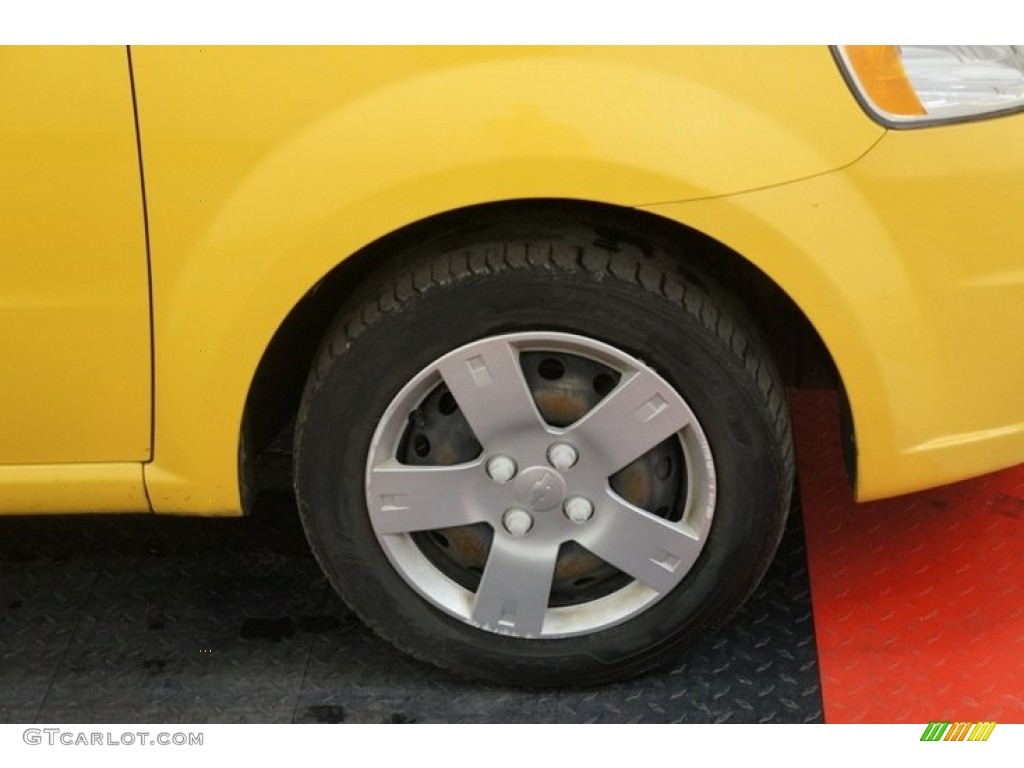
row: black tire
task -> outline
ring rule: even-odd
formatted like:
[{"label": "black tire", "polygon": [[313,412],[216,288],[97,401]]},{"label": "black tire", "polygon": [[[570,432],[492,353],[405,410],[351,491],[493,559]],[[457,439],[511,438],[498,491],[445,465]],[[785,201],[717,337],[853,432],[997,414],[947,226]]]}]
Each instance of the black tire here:
[{"label": "black tire", "polygon": [[[784,389],[765,347],[743,313],[728,297],[680,271],[664,253],[608,242],[586,227],[563,227],[559,234],[536,234],[521,240],[482,231],[456,242],[420,245],[379,276],[340,315],[325,338],[306,387],[296,427],[295,480],[300,514],[314,552],[333,586],[367,624],[402,650],[452,671],[501,683],[535,685],[587,685],[633,675],[653,667],[721,625],[753,591],[768,567],[784,528],[793,480],[792,442]],[[616,493],[677,527],[705,484],[713,517],[703,531],[693,564],[653,598],[629,575],[570,543],[560,548],[542,625],[490,623],[460,614],[458,598],[434,599],[426,581],[418,581],[419,557],[459,587],[458,596],[484,592],[472,552],[484,545],[483,568],[490,562],[498,536],[511,547],[534,546],[522,527],[535,524],[538,537],[566,529],[567,512],[540,510],[553,499],[567,509],[571,472],[534,469],[518,494],[526,517],[488,517],[489,525],[455,528],[457,544],[445,533],[378,534],[375,521],[394,508],[383,501],[371,520],[366,484],[381,476],[367,462],[389,439],[400,464],[451,464],[452,457],[429,459],[430,442],[442,441],[458,463],[488,452],[459,408],[455,426],[433,426],[422,404],[406,415],[397,405],[408,402],[439,404],[446,391],[425,372],[417,394],[399,396],[408,383],[457,348],[507,334],[520,349],[547,348],[545,339],[568,339],[566,349],[551,341],[558,365],[580,370],[602,398],[614,382],[597,385],[603,365],[622,383],[627,375],[669,385],[692,412],[699,436],[687,439],[691,425],[677,431],[628,468],[639,478],[635,499],[617,473]],[[586,578],[560,581],[570,550],[587,564]],[[407,415],[414,423],[397,439],[395,431],[373,443],[379,424],[397,422]],[[640,366],[619,373],[616,359],[589,353],[606,344]],[[629,587],[632,601],[621,615],[594,607],[608,604]],[[570,630],[547,632],[550,616],[570,615]],[[605,488],[581,531],[605,514]],[[644,505],[650,494],[669,500],[655,511]],[[539,604],[533,594],[522,602],[523,613]],[[619,556],[621,532],[607,546]],[[481,481],[482,493],[506,493]],[[703,470],[693,457],[714,457]],[[565,384],[572,401],[578,386]],[[426,444],[428,459],[415,458]]]}]

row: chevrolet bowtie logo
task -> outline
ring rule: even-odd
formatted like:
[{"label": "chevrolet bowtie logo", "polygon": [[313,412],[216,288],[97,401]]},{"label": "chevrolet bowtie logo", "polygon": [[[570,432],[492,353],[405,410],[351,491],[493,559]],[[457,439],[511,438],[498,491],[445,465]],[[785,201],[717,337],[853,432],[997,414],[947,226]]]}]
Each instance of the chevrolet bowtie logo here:
[{"label": "chevrolet bowtie logo", "polygon": [[552,494],[558,490],[553,475],[549,472],[545,472],[531,487],[528,493],[527,501],[531,507],[536,508],[550,505]]},{"label": "chevrolet bowtie logo", "polygon": [[515,493],[517,501],[530,511],[539,512],[550,510],[557,506],[563,501],[566,491],[565,481],[558,472],[544,466],[533,466],[521,472],[515,484]]}]

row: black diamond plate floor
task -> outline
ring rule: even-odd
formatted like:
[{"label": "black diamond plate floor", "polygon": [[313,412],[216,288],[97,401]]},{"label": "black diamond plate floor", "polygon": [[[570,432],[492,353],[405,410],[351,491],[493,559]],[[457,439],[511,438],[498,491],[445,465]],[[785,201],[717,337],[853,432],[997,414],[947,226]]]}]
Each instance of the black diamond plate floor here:
[{"label": "black diamond plate floor", "polygon": [[667,669],[627,683],[586,690],[532,691],[498,688],[460,680],[398,654],[356,620],[330,590],[309,553],[287,492],[265,491],[252,518],[240,520],[206,520],[151,517],[0,518],[0,722],[261,722],[358,723],[455,722],[822,722],[822,707],[803,536],[796,513],[766,581],[733,622]]}]

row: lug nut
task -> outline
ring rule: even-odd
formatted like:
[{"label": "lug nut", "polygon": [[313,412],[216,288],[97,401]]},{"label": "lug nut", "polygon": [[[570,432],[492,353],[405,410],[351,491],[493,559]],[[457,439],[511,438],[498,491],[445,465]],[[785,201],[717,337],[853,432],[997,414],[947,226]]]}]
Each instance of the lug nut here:
[{"label": "lug nut", "polygon": [[582,524],[588,522],[592,517],[594,513],[594,507],[591,501],[583,497],[570,497],[564,502],[563,509],[565,516],[571,521],[578,524]]},{"label": "lug nut", "polygon": [[527,511],[517,508],[513,508],[506,511],[503,516],[503,523],[504,527],[508,533],[514,536],[522,536],[528,533],[532,529],[533,523],[533,518]]},{"label": "lug nut", "polygon": [[558,470],[563,471],[567,470],[574,466],[578,459],[578,452],[573,446],[566,443],[555,443],[550,446],[547,452],[547,458],[552,467]]},{"label": "lug nut", "polygon": [[496,455],[488,460],[486,470],[490,478],[495,481],[501,483],[506,483],[512,479],[516,474],[517,468],[516,462],[508,456],[500,455]]}]

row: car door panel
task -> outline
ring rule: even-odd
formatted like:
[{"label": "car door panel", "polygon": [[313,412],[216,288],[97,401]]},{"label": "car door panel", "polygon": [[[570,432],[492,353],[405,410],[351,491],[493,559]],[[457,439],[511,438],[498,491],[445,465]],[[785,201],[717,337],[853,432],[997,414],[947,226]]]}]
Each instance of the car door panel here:
[{"label": "car door panel", "polygon": [[151,389],[149,298],[143,205],[128,56],[124,47],[0,48],[0,344],[0,466],[144,461],[150,457]]}]

